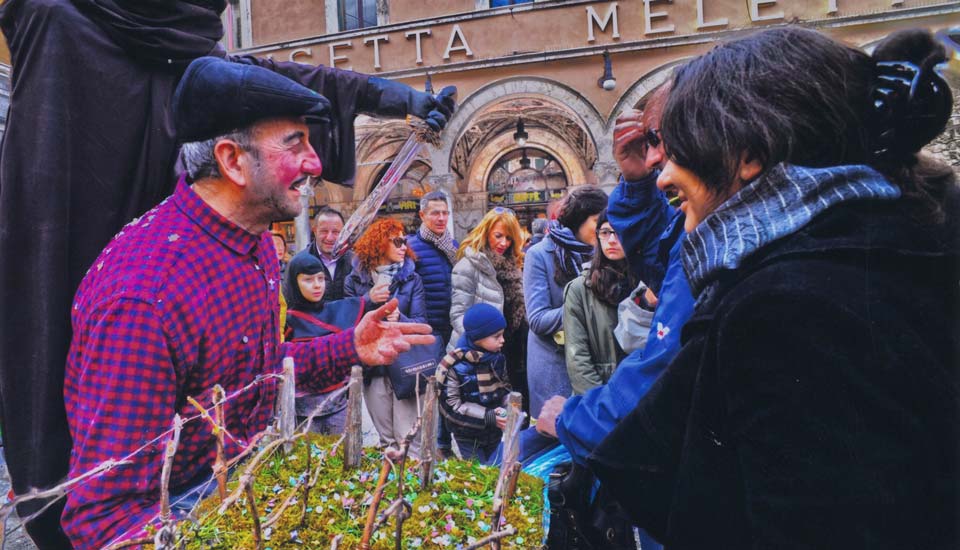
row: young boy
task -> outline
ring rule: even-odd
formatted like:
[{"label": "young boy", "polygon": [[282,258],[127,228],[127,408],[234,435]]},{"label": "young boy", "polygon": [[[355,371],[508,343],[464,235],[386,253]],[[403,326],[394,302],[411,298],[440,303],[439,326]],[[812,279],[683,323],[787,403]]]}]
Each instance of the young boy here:
[{"label": "young boy", "polygon": [[437,381],[440,386],[440,408],[447,428],[451,432],[464,459],[477,459],[485,463],[497,448],[506,422],[506,412],[503,406],[510,389],[506,376],[505,358],[500,351],[504,342],[503,334],[506,324],[504,316],[494,307],[488,304],[476,304],[468,309],[463,318],[464,332],[454,349],[443,358],[437,371]]}]

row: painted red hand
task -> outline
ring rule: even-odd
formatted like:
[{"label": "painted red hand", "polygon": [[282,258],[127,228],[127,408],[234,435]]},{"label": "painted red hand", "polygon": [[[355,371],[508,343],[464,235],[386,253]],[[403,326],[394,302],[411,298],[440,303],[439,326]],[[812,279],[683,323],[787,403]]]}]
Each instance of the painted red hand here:
[{"label": "painted red hand", "polygon": [[409,350],[412,345],[430,344],[434,342],[430,325],[419,323],[405,323],[391,322],[386,319],[398,308],[398,299],[392,299],[379,308],[364,315],[354,332],[354,341],[357,353],[362,363],[368,366],[387,365],[393,362],[399,353]]}]

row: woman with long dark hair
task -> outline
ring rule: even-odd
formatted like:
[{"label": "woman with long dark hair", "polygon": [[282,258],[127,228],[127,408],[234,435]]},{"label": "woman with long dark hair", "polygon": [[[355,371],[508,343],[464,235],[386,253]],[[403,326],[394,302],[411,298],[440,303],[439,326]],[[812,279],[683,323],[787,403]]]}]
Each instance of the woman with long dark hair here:
[{"label": "woman with long dark hair", "polygon": [[566,367],[564,352],[563,311],[563,288],[580,274],[583,263],[588,260],[596,240],[596,219],[607,206],[607,195],[596,186],[584,185],[575,188],[564,198],[559,208],[557,220],[549,225],[546,238],[528,250],[523,273],[523,285],[529,331],[527,357],[527,375],[529,387],[531,415],[536,418],[546,400],[556,395],[569,396],[572,390]]},{"label": "woman with long dark hair", "polygon": [[589,267],[564,288],[563,325],[565,336],[565,350],[566,366],[574,394],[579,395],[594,387],[607,383],[614,370],[625,355],[614,334],[618,321],[618,304],[628,296],[636,285],[635,278],[631,277],[623,248],[604,211],[597,218],[596,243]]},{"label": "woman with long dark hair", "polygon": [[957,237],[957,190],[953,172],[919,152],[942,131],[951,113],[952,93],[935,69],[947,56],[928,31],[903,31],[890,36],[869,55],[808,29],[786,27],[764,31],[721,45],[677,70],[660,129],[669,159],[658,181],[659,188],[676,193],[686,214],[684,264],[698,305],[684,329],[684,348],[636,408],[593,453],[589,464],[635,520],[671,548],[960,548],[958,454],[960,427],[960,333],[957,329],[960,294]]}]

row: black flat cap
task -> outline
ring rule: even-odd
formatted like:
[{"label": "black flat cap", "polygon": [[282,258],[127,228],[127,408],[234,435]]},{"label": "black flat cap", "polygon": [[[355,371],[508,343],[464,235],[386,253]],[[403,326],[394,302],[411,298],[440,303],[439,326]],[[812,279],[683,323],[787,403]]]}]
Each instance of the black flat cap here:
[{"label": "black flat cap", "polygon": [[202,57],[194,60],[185,71],[173,96],[174,123],[178,141],[183,143],[207,140],[253,124],[259,120],[278,117],[304,117],[313,122],[327,121],[331,106],[325,97],[277,73],[258,66],[227,61],[216,57]]}]

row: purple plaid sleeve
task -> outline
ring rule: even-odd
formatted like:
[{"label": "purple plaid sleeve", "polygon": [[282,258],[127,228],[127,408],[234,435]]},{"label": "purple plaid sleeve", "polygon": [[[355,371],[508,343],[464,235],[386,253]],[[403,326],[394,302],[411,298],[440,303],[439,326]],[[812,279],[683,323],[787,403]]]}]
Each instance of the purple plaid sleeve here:
[{"label": "purple plaid sleeve", "polygon": [[352,364],[359,364],[351,330],[308,342],[280,344],[279,337],[279,269],[269,233],[251,235],[220,216],[182,182],[170,199],[125,227],[105,249],[80,285],[73,307],[74,336],[69,354],[64,391],[67,414],[74,443],[69,476],[76,479],[108,460],[129,460],[82,482],[68,494],[62,523],[76,550],[94,549],[134,535],[158,513],[162,453],[176,412],[186,419],[171,474],[171,493],[182,492],[209,470],[215,459],[215,440],[210,426],[187,401],[187,395],[210,407],[213,387],[219,383],[230,397],[224,408],[227,458],[235,456],[272,421],[278,387],[277,377],[284,355],[295,358],[299,387],[316,392],[345,378]]},{"label": "purple plaid sleeve", "polygon": [[[80,385],[82,398],[70,411],[74,436],[71,472],[77,474],[91,470],[107,460],[122,458],[170,428],[176,400],[176,377],[161,324],[152,305],[139,300],[123,299],[109,305],[91,319],[87,326],[81,326],[71,356],[71,365],[80,369],[83,374],[70,385]],[[72,526],[70,536],[76,541],[110,541],[128,530],[142,526],[156,511],[164,439],[130,458],[130,463],[117,466],[81,485],[69,495],[70,505],[63,518],[65,524]]]}]

